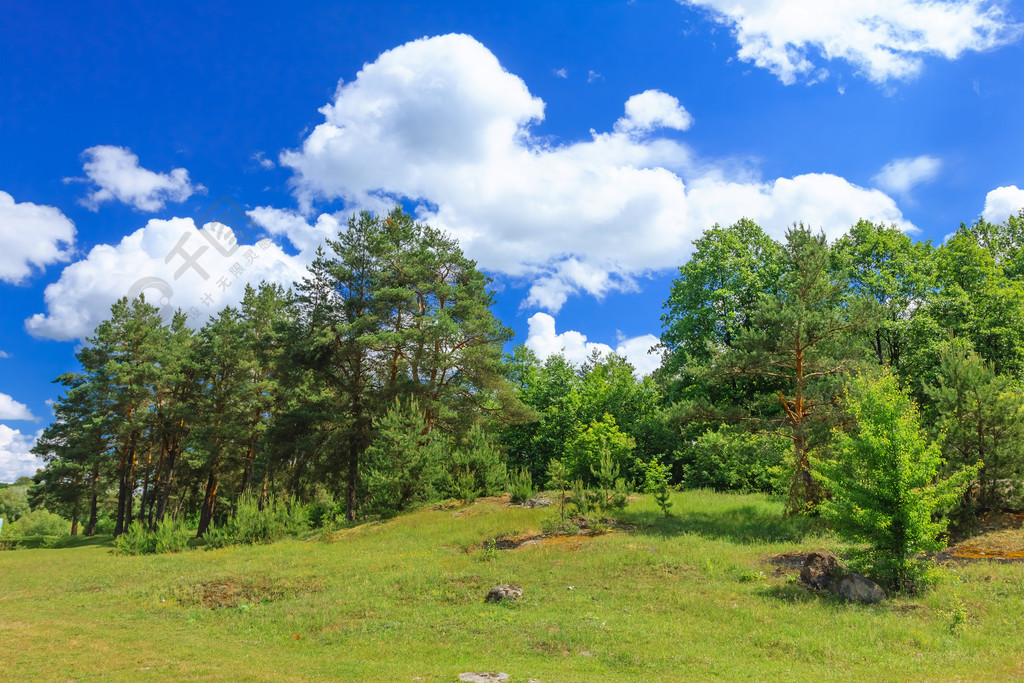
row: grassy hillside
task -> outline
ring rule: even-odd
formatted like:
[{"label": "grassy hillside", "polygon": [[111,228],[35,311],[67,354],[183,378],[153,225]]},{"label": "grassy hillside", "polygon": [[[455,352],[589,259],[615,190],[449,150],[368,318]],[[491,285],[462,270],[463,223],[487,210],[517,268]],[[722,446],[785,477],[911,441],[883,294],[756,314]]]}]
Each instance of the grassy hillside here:
[{"label": "grassy hillside", "polygon": [[[809,594],[766,558],[774,554],[830,546],[808,520],[782,520],[780,503],[762,497],[689,492],[675,495],[674,517],[664,521],[649,498],[633,503],[622,516],[634,528],[589,538],[549,539],[513,550],[483,551],[486,538],[537,535],[552,509],[522,509],[487,500],[466,508],[430,510],[312,540],[159,556],[112,556],[108,542],[0,553],[0,672],[6,680],[130,679],[452,681],[462,671],[505,671],[516,681],[778,680],[1004,680],[1023,677],[1024,565],[972,564],[948,573],[937,588],[921,598],[900,598],[869,608]],[[513,605],[481,602],[490,587],[506,581],[522,585],[525,598]]]}]

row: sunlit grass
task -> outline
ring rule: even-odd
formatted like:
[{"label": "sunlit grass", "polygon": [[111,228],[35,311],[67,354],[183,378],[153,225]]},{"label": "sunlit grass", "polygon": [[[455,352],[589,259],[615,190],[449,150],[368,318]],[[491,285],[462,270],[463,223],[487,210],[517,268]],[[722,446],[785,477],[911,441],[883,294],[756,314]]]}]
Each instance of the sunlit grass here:
[{"label": "sunlit grass", "polygon": [[[809,594],[764,560],[772,554],[832,546],[812,520],[783,518],[781,503],[762,497],[694,492],[675,494],[673,516],[666,519],[648,497],[633,502],[621,517],[633,530],[502,551],[489,561],[481,546],[487,538],[538,534],[551,509],[521,509],[484,500],[468,508],[418,511],[404,517],[302,541],[155,556],[112,556],[108,543],[0,553],[0,671],[12,680],[124,679],[311,680],[452,681],[460,671],[505,671],[521,682],[530,677],[548,681],[728,679],[932,680],[941,679],[1006,680],[1024,675],[1020,635],[1024,609],[1024,566],[975,564],[948,574],[933,591],[920,598],[899,597],[879,606],[863,607]],[[490,587],[505,582],[521,584],[525,595],[519,603],[493,605],[481,601]],[[951,628],[952,608],[958,597],[970,615],[958,636]]]}]

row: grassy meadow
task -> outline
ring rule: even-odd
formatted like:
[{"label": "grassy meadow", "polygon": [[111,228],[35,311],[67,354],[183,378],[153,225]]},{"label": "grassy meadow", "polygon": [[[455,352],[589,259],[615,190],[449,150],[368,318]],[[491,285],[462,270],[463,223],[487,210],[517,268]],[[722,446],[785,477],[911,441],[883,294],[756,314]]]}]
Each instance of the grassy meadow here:
[{"label": "grassy meadow", "polygon": [[[463,671],[504,671],[515,681],[837,680],[1009,680],[1024,677],[1024,564],[971,563],[946,570],[935,589],[920,597],[897,597],[877,606],[859,606],[808,593],[794,580],[795,572],[767,561],[773,555],[835,546],[810,519],[783,519],[781,502],[761,496],[690,491],[674,495],[673,517],[665,519],[647,496],[632,502],[620,518],[629,528],[591,537],[548,538],[511,550],[485,550],[486,539],[536,536],[553,509],[520,509],[489,498],[467,507],[425,509],[382,523],[271,545],[134,557],[112,555],[109,539],[80,540],[73,547],[0,552],[0,674],[6,680],[452,681]],[[505,582],[521,584],[525,596],[518,603],[484,604],[488,588]]]}]

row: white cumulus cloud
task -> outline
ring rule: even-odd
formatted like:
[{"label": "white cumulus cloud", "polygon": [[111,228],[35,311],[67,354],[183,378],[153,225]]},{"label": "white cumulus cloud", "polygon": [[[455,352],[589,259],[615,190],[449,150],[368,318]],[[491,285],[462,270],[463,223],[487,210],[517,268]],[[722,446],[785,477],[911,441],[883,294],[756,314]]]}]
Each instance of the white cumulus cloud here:
[{"label": "white cumulus cloud", "polygon": [[[141,211],[155,212],[163,209],[166,202],[183,202],[196,193],[203,193],[206,189],[201,185],[192,185],[186,168],[176,168],[167,173],[159,173],[140,167],[139,158],[127,148],[109,145],[100,145],[88,148],[82,154],[84,160],[83,169],[87,177],[97,188],[82,201],[85,206],[95,211],[105,201],[118,200]],[[83,179],[69,178],[64,182],[77,182]]]},{"label": "white cumulus cloud", "polygon": [[34,416],[26,405],[13,399],[10,395],[0,392],[0,420],[34,420],[38,419]]},{"label": "white cumulus cloud", "polygon": [[999,3],[988,0],[769,0],[677,0],[682,4],[708,9],[717,21],[731,28],[739,45],[739,58],[771,72],[787,85],[803,77],[816,82],[823,77],[821,61],[845,60],[873,82],[881,84],[894,79],[909,79],[921,72],[924,56],[935,56],[953,60],[968,51],[988,50],[1015,40],[1022,28],[1008,17]]},{"label": "white cumulus cloud", "polygon": [[189,314],[189,323],[198,326],[204,323],[208,315],[240,301],[246,284],[256,284],[263,280],[288,287],[306,273],[302,260],[288,254],[270,240],[256,244],[240,244],[230,226],[210,222],[198,229],[191,218],[174,218],[167,220],[152,219],[143,227],[126,236],[116,245],[101,244],[93,248],[85,258],[66,267],[58,280],[45,288],[46,313],[37,313],[25,321],[26,328],[32,335],[59,340],[82,339],[90,335],[97,324],[108,316],[111,304],[121,297],[142,294],[168,316],[178,307]]},{"label": "white cumulus cloud", "polygon": [[989,222],[998,223],[1005,221],[1012,215],[1016,215],[1024,209],[1024,190],[1014,185],[996,188],[987,194],[982,217]]},{"label": "white cumulus cloud", "polygon": [[874,182],[882,189],[895,194],[902,195],[906,194],[914,187],[919,184],[930,181],[937,177],[942,167],[942,161],[938,158],[926,155],[922,155],[917,157],[897,159],[886,164],[873,178]]},{"label": "white cumulus cloud", "polygon": [[683,131],[689,129],[694,120],[676,98],[663,92],[655,90],[648,90],[642,93],[631,96],[625,103],[625,116],[615,124],[615,131],[620,132],[647,132],[660,128],[669,128]]},{"label": "white cumulus cloud", "polygon": [[529,332],[525,345],[530,349],[542,360],[552,355],[562,353],[569,362],[578,365],[587,360],[595,351],[602,356],[614,353],[627,359],[633,365],[637,376],[646,376],[659,367],[661,358],[659,352],[649,353],[652,348],[660,345],[660,340],[652,334],[620,339],[614,349],[606,344],[587,341],[587,336],[577,331],[571,330],[556,334],[555,318],[545,313],[539,311],[528,319]]},{"label": "white cumulus cloud", "polygon": [[41,269],[50,264],[70,260],[76,233],[74,223],[55,207],[25,202],[17,203],[10,194],[0,190],[0,281],[17,284],[25,280],[32,272],[33,267]]},{"label": "white cumulus cloud", "polygon": [[34,475],[37,469],[41,468],[45,465],[42,460],[33,455],[30,451],[43,431],[41,429],[34,435],[25,434],[0,423],[0,482],[12,483],[21,477]]},{"label": "white cumulus cloud", "polygon": [[[592,131],[589,139],[562,145],[536,138],[530,130],[543,119],[545,105],[483,45],[465,34],[421,39],[390,50],[362,68],[354,81],[339,86],[333,102],[320,109],[325,118],[296,150],[283,152],[281,162],[293,170],[292,186],[302,212],[309,214],[316,201],[341,199],[347,207],[391,207],[397,199],[416,204],[418,217],[455,235],[468,255],[486,270],[526,280],[532,285],[526,304],[556,312],[568,297],[582,292],[595,296],[635,289],[637,276],[677,266],[691,252],[691,242],[713,223],[728,224],[744,216],[759,222],[769,233],[780,237],[793,221],[803,221],[836,237],[860,218],[908,226],[892,197],[826,173],[809,173],[790,178],[760,179],[748,168],[739,175],[727,170],[732,164],[697,158],[687,145],[674,138],[694,123],[678,99],[656,89],[643,92],[625,102],[623,115],[603,132]],[[283,220],[286,215],[265,211],[266,220]]]},{"label": "white cumulus cloud", "polygon": [[272,235],[285,237],[299,252],[299,261],[308,265],[312,260],[317,247],[321,246],[327,238],[336,237],[339,231],[343,227],[337,216],[322,213],[312,225],[298,212],[265,206],[253,209],[247,212],[248,217],[256,224]]}]

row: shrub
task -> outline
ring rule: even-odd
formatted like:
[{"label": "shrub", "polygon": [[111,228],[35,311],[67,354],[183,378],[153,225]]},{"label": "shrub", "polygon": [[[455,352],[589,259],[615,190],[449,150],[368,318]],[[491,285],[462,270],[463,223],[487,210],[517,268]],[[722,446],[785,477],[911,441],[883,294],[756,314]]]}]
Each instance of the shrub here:
[{"label": "shrub", "polygon": [[191,535],[184,521],[165,518],[154,530],[150,531],[138,520],[133,521],[125,531],[115,539],[114,550],[116,554],[131,555],[158,554],[176,552],[180,552],[187,549]]},{"label": "shrub", "polygon": [[559,499],[560,519],[564,524],[565,518],[565,508],[566,504],[569,500],[567,493],[572,487],[568,467],[561,461],[556,459],[552,459],[549,464],[548,474],[549,482],[549,487],[553,487],[560,492]]},{"label": "shrub", "polygon": [[642,466],[645,474],[644,490],[651,494],[666,517],[670,515],[669,511],[673,504],[670,499],[670,490],[668,479],[670,467],[659,462],[657,456]]},{"label": "shrub", "polygon": [[709,488],[719,491],[736,490],[746,492],[758,492],[782,494],[788,490],[791,474],[788,462],[789,454],[792,449],[781,437],[764,434],[752,434],[721,426],[718,430],[706,432],[697,439],[690,451],[692,459],[685,467],[684,482],[688,488]]},{"label": "shrub", "polygon": [[520,504],[532,498],[537,493],[537,489],[533,484],[530,472],[525,468],[521,468],[509,478],[509,491],[512,504]]},{"label": "shrub", "polygon": [[632,453],[635,447],[635,439],[620,430],[612,415],[606,413],[601,420],[592,422],[584,428],[580,428],[566,445],[567,465],[572,476],[582,478],[585,484],[599,483],[597,479],[597,473],[602,466],[602,461],[607,459],[615,466],[616,472],[630,465]]},{"label": "shrub", "polygon": [[237,544],[252,544],[269,543],[290,536],[298,536],[307,530],[308,526],[303,507],[297,504],[293,497],[277,498],[270,496],[265,503],[263,510],[259,510],[259,499],[257,495],[246,494],[239,498],[234,514],[221,526],[212,528],[205,536],[207,548],[217,548]]},{"label": "shrub", "polygon": [[917,407],[900,387],[897,377],[884,370],[877,378],[857,376],[846,387],[846,404],[856,426],[851,434],[836,432],[835,460],[817,460],[812,473],[833,495],[820,506],[821,515],[831,522],[841,537],[854,542],[868,544],[865,561],[872,568],[875,579],[893,589],[915,591],[924,566],[915,559],[920,552],[940,549],[945,545],[939,539],[949,521],[936,515],[955,504],[981,464],[966,468],[945,479],[936,479],[943,462],[939,443],[929,443],[919,424]]},{"label": "shrub", "polygon": [[[455,497],[464,501],[475,500],[478,495],[491,496],[502,494],[508,482],[507,469],[500,452],[490,441],[484,431],[478,426],[474,426],[458,446],[451,449],[443,459],[443,467],[445,473],[440,484],[441,493],[448,497]],[[473,479],[472,485],[467,481],[470,475]],[[475,488],[476,494],[471,494]]]},{"label": "shrub", "polygon": [[477,477],[473,471],[467,467],[457,472],[454,478],[454,483],[451,487],[451,492],[461,501],[466,504],[473,503],[479,496],[480,490],[477,486]]},{"label": "shrub", "polygon": [[16,521],[11,523],[9,528],[5,522],[3,533],[4,537],[9,534],[12,538],[34,536],[61,536],[70,534],[71,522],[42,508],[25,513]]},{"label": "shrub", "polygon": [[6,524],[11,524],[30,511],[27,493],[29,486],[10,486],[0,489],[0,518],[4,518]]},{"label": "shrub", "polygon": [[155,550],[155,538],[153,534],[146,530],[140,521],[135,520],[126,530],[116,537],[114,544],[114,550],[116,554],[129,555],[136,555],[153,554]]},{"label": "shrub", "polygon": [[626,502],[629,497],[629,489],[624,478],[618,475],[618,464],[611,460],[611,454],[604,453],[596,469],[591,467],[591,472],[594,476],[600,489],[600,495],[597,501],[597,507],[604,511],[613,510],[620,510],[626,507]]},{"label": "shrub", "polygon": [[187,526],[183,520],[173,520],[169,517],[161,521],[152,533],[154,540],[154,552],[159,554],[181,552],[187,549],[192,535]]}]

